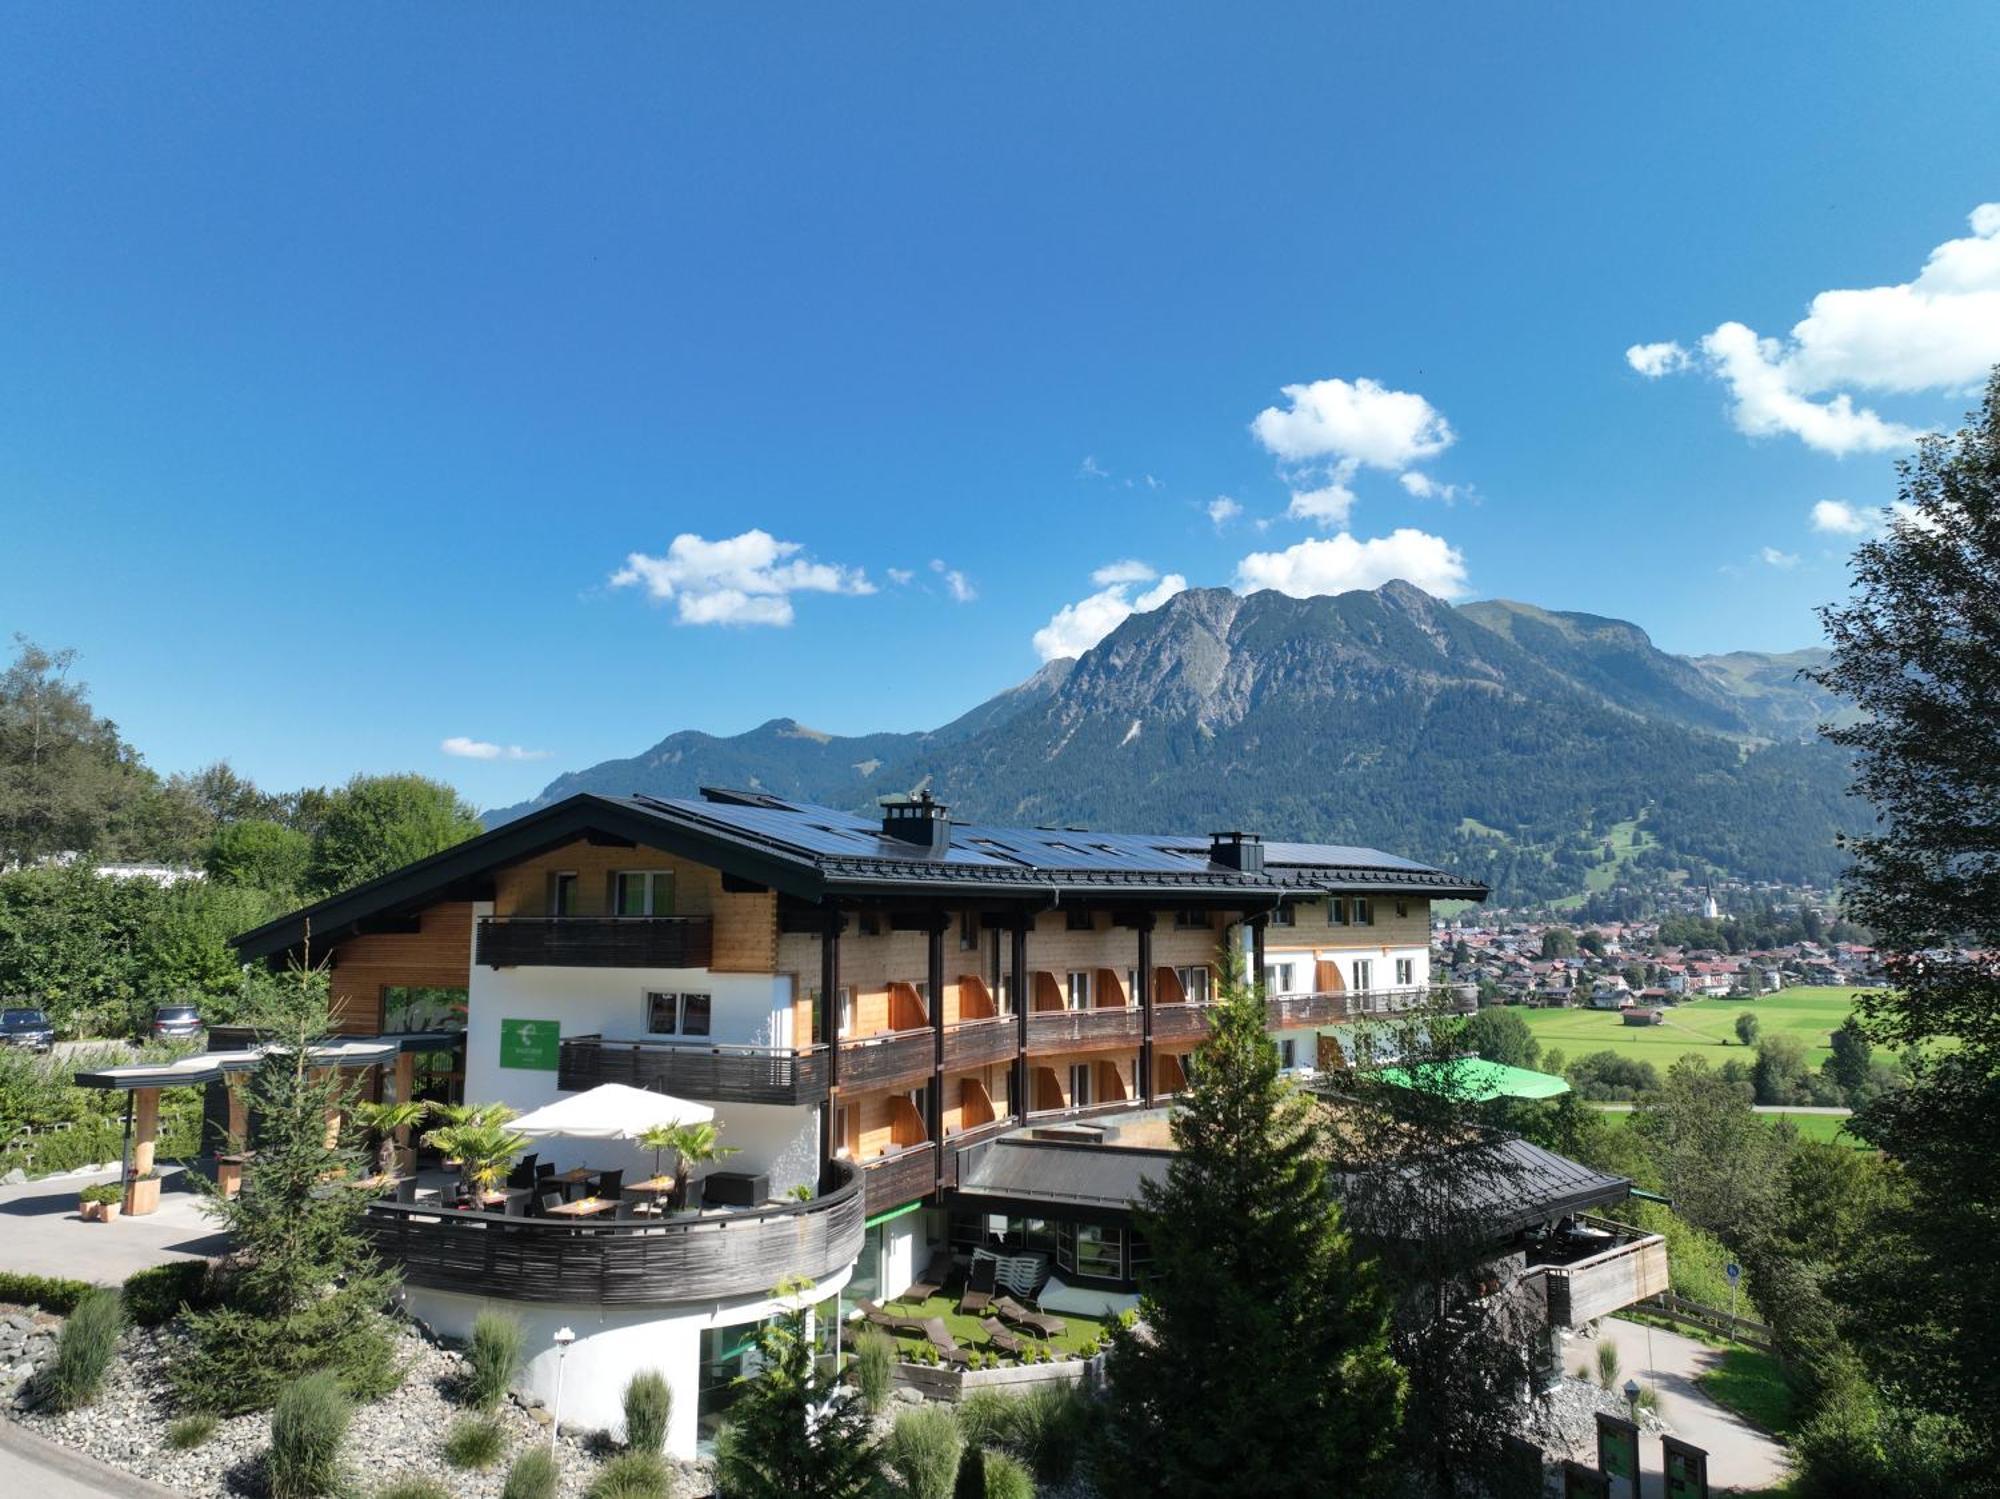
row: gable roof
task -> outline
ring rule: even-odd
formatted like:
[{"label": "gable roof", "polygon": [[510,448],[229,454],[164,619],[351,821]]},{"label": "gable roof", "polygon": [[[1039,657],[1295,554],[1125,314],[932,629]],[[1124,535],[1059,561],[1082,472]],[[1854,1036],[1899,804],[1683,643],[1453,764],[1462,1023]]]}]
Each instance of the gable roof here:
[{"label": "gable roof", "polygon": [[701,798],[610,797],[582,792],[441,852],[275,920],[234,939],[245,960],[268,957],[299,945],[309,921],[315,938],[336,942],[368,922],[444,899],[490,899],[492,873],[498,868],[592,835],[676,854],[814,904],[835,897],[896,893],[986,896],[1123,894],[1196,903],[1228,897],[1276,902],[1289,893],[1310,894],[1353,889],[1484,899],[1486,886],[1380,851],[1343,846],[1284,843],[1267,846],[1265,870],[1247,873],[1211,860],[1209,838],[953,823],[949,845],[937,852],[885,834],[877,821],[850,812],[753,792],[705,788]]}]

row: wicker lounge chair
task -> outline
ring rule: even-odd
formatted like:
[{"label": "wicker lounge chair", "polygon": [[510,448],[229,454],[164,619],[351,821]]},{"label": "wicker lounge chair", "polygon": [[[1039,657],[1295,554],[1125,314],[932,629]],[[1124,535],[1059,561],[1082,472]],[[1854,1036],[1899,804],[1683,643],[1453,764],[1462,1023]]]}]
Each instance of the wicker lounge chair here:
[{"label": "wicker lounge chair", "polygon": [[856,1302],[857,1307],[869,1323],[889,1331],[922,1331],[922,1323],[920,1319],[890,1313],[872,1300],[862,1299]]},{"label": "wicker lounge chair", "polygon": [[1016,1326],[1028,1328],[1044,1338],[1056,1336],[1066,1331],[1066,1322],[1061,1318],[1030,1311],[1008,1295],[994,1298],[993,1308],[1003,1320]]},{"label": "wicker lounge chair", "polygon": [[1024,1352],[1024,1346],[1018,1336],[1011,1332],[999,1321],[991,1316],[982,1319],[980,1325],[991,1345],[1001,1352],[1017,1356]]},{"label": "wicker lounge chair", "polygon": [[941,1316],[921,1320],[920,1327],[927,1341],[947,1363],[965,1364],[970,1362],[970,1354],[958,1344],[949,1331]]},{"label": "wicker lounge chair", "polygon": [[951,1274],[952,1262],[949,1252],[942,1252],[934,1256],[925,1274],[892,1300],[924,1302],[937,1294]]},{"label": "wicker lounge chair", "polygon": [[959,1309],[962,1314],[973,1315],[985,1311],[990,1305],[996,1292],[996,1263],[991,1257],[975,1256],[969,1271],[966,1284],[960,1299]]}]

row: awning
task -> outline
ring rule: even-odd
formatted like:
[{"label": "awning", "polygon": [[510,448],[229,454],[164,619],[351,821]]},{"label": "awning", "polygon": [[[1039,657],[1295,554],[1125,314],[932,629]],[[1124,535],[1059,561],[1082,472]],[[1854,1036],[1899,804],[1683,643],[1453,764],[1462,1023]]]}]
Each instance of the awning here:
[{"label": "awning", "polygon": [[507,1123],[508,1130],[533,1137],[558,1136],[574,1138],[634,1140],[655,1127],[702,1123],[714,1120],[714,1108],[661,1093],[610,1082],[535,1110]]},{"label": "awning", "polygon": [[1449,1063],[1426,1063],[1418,1065],[1416,1077],[1401,1067],[1384,1068],[1378,1075],[1384,1080],[1399,1086],[1415,1087],[1426,1073],[1436,1074],[1449,1067],[1448,1084],[1452,1092],[1471,1101],[1483,1102],[1497,1098],[1542,1099],[1557,1097],[1570,1091],[1570,1085],[1559,1076],[1511,1066],[1480,1058],[1462,1058]]}]

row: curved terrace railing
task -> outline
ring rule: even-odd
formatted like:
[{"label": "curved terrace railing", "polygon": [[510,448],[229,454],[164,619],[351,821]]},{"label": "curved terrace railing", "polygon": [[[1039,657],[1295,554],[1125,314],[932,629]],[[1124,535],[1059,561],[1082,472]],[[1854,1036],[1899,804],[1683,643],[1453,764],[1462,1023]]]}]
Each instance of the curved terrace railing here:
[{"label": "curved terrace railing", "polygon": [[823,1103],[828,1092],[825,1046],[788,1049],[614,1040],[588,1035],[563,1038],[559,1052],[558,1087],[567,1090],[582,1090],[613,1082],[697,1100],[797,1106]]},{"label": "curved terrace railing", "polygon": [[411,1284],[529,1301],[619,1304],[674,1302],[763,1293],[789,1274],[820,1280],[848,1266],[860,1252],[864,1234],[864,1195],[860,1173],[844,1163],[834,1164],[842,1179],[832,1191],[810,1201],[697,1217],[603,1223],[506,1216],[386,1202],[371,1202],[363,1222],[378,1254]]}]

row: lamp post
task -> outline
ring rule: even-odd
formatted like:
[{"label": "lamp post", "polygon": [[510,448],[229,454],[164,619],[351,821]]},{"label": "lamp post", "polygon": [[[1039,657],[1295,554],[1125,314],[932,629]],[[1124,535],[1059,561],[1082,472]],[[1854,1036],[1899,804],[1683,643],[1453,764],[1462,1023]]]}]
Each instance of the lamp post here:
[{"label": "lamp post", "polygon": [[1632,1418],[1636,1424],[1637,1408],[1637,1401],[1642,1391],[1640,1385],[1635,1378],[1628,1378],[1623,1388],[1628,1404],[1628,1409]]},{"label": "lamp post", "polygon": [[566,1325],[557,1329],[553,1336],[558,1355],[558,1362],[551,1416],[551,1455],[555,1455],[560,1429],[560,1422],[564,1364],[568,1347],[575,1341],[575,1332]]}]

